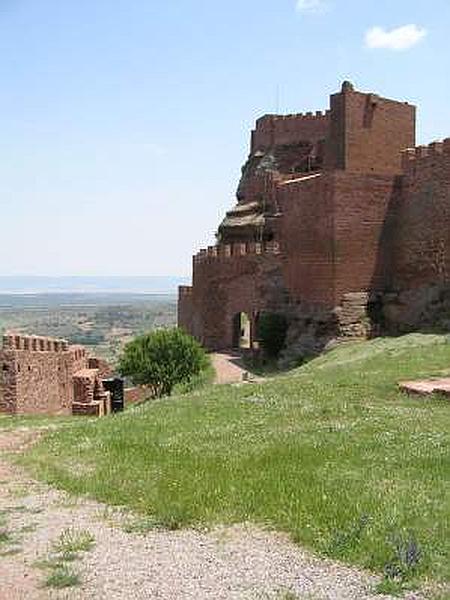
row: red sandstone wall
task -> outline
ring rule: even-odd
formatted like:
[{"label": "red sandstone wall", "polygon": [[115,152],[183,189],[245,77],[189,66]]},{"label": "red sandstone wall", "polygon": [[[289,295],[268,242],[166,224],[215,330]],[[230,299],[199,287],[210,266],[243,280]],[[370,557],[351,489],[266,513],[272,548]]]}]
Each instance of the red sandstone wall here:
[{"label": "red sandstone wall", "polygon": [[344,169],[354,172],[366,173],[401,174],[401,151],[415,145],[415,106],[382,98],[374,94],[366,94],[349,90],[331,96],[330,135],[327,141],[326,156],[326,167],[333,169]]},{"label": "red sandstone wall", "polygon": [[151,398],[151,393],[149,389],[143,386],[138,386],[130,388],[125,388],[124,392],[124,396],[125,408],[132,404],[138,403]]},{"label": "red sandstone wall", "polygon": [[96,357],[88,357],[88,369],[96,369],[98,373],[98,377],[101,379],[105,379],[113,376],[115,370],[111,366],[106,360]]},{"label": "red sandstone wall", "polygon": [[0,413],[13,414],[16,412],[17,384],[17,371],[15,363],[15,359],[13,353],[5,352],[0,349]]},{"label": "red sandstone wall", "polygon": [[86,350],[81,347],[68,347],[67,343],[43,338],[38,338],[27,336],[11,336],[4,341],[4,347],[0,352],[1,377],[0,388],[0,412],[4,412],[16,414],[35,413],[70,414],[73,398],[73,373],[87,366],[87,359]]},{"label": "red sandstone wall", "polygon": [[332,202],[333,180],[327,173],[317,176],[313,176],[281,185],[279,189],[279,203],[283,214],[280,226],[281,247],[284,255],[283,268],[286,285],[292,298],[296,301],[308,304],[321,304],[332,306],[334,298],[333,271],[333,206]]},{"label": "red sandstone wall", "polygon": [[340,304],[345,293],[382,287],[388,275],[385,268],[388,261],[384,254],[386,239],[386,229],[389,225],[390,212],[395,192],[395,177],[378,175],[365,175],[335,171],[280,186],[279,200],[283,213],[280,236],[284,255],[284,274],[288,291],[296,301],[308,304],[318,304],[330,307]]},{"label": "red sandstone wall", "polygon": [[282,116],[278,115],[266,115],[258,120],[256,124],[256,129],[252,132],[251,149],[251,153],[261,150],[265,150],[276,145],[290,144],[305,140],[314,143],[326,138],[328,133],[329,119],[329,114],[320,112],[303,114]]},{"label": "red sandstone wall", "polygon": [[335,302],[340,305],[344,294],[351,292],[377,290],[382,290],[389,276],[390,253],[391,249],[390,242],[391,212],[395,204],[396,180],[392,176],[358,174],[337,171],[333,174],[334,184],[334,193],[333,204],[334,220]]},{"label": "red sandstone wall", "polygon": [[443,143],[431,145],[427,147],[420,147],[404,156],[405,177],[403,182],[401,199],[398,210],[394,263],[395,267],[394,289],[412,289],[433,284],[450,284],[450,138]]},{"label": "red sandstone wall", "polygon": [[190,286],[180,286],[178,289],[177,320],[178,326],[183,329],[188,333],[192,334],[193,330],[193,288]]},{"label": "red sandstone wall", "polygon": [[240,312],[246,312],[250,319],[254,319],[258,310],[273,310],[284,301],[284,290],[281,274],[281,258],[274,245],[272,251],[268,245],[266,252],[261,244],[235,244],[235,245],[209,249],[209,253],[200,254],[194,260],[193,285],[193,309],[192,332],[208,349],[219,349],[232,347],[233,341],[233,317]]}]

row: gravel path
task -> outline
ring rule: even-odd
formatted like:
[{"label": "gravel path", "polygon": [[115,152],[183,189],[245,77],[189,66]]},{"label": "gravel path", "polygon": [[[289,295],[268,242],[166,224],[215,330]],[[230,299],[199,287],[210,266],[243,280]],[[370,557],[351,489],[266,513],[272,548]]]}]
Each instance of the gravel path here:
[{"label": "gravel path", "polygon": [[[325,560],[319,559],[293,545],[285,536],[265,531],[250,525],[218,528],[212,531],[185,530],[176,532],[153,530],[145,534],[126,533],[123,526],[133,518],[139,526],[139,518],[90,501],[78,500],[34,481],[7,460],[6,453],[20,451],[37,435],[26,428],[12,431],[0,431],[0,515],[6,519],[6,527],[14,539],[8,544],[0,544],[0,600],[202,600],[281,600],[295,598],[306,600],[385,600],[390,597],[376,595],[371,591],[377,579],[371,575]],[[81,575],[81,586],[63,590],[50,590],[42,586],[47,572],[35,564],[52,554],[51,545],[66,528],[88,531],[95,536],[95,547],[69,565]],[[410,600],[420,598],[414,594],[409,596]],[[14,555],[4,552],[16,549]]]}]

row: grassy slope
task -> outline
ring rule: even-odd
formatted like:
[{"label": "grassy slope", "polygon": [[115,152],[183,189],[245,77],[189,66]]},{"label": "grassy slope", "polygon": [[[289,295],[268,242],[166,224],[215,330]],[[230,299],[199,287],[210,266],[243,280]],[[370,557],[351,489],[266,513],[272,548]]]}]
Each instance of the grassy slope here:
[{"label": "grassy slope", "polygon": [[396,382],[401,378],[450,374],[450,345],[444,337],[412,335],[401,338],[343,346],[293,372],[259,385],[208,388],[190,395],[156,402],[115,417],[80,423],[51,434],[28,454],[25,461],[52,483],[76,493],[87,493],[106,502],[126,505],[154,516],[158,522],[171,525],[255,521],[290,532],[295,540],[331,556],[381,570],[392,555],[392,538],[400,532],[412,531],[423,550],[422,574],[448,581],[450,574],[450,407],[448,399],[414,400],[397,393]]}]

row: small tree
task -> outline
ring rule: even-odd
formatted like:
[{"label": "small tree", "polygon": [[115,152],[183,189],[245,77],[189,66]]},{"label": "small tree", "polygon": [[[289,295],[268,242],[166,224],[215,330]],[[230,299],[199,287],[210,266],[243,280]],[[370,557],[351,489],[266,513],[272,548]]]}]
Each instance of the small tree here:
[{"label": "small tree", "polygon": [[173,328],[171,329],[162,329],[137,337],[126,345],[119,361],[119,371],[124,375],[130,377],[135,384],[142,385],[149,385],[155,397],[171,395],[174,385],[181,383],[187,383],[195,376],[200,374],[209,364],[208,357],[203,349],[196,340],[180,329]]},{"label": "small tree", "polygon": [[279,354],[284,345],[287,332],[287,321],[284,315],[276,313],[262,313],[258,319],[257,336],[266,355],[270,358],[276,358]]}]

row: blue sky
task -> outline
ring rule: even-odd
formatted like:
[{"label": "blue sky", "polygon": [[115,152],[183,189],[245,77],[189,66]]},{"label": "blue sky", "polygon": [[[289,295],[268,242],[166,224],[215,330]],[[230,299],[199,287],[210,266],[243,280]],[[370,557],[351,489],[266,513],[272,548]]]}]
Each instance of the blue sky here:
[{"label": "blue sky", "polygon": [[225,210],[232,205],[242,163],[248,154],[249,131],[259,115],[276,110],[277,101],[282,112],[327,109],[329,94],[337,91],[343,78],[352,80],[357,88],[419,104],[418,142],[450,136],[450,2],[446,0],[379,0],[370,3],[359,0],[231,0],[219,3],[213,0],[0,0],[0,135],[1,275],[64,275],[184,275],[189,274],[191,253],[213,241],[213,234]]}]

